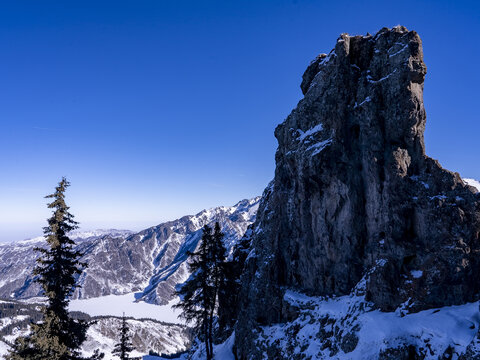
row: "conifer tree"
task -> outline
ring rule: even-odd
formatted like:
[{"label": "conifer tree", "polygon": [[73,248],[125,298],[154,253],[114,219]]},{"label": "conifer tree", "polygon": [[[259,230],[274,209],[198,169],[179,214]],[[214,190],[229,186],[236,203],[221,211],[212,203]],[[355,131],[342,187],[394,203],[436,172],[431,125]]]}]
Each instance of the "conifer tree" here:
[{"label": "conifer tree", "polygon": [[241,298],[239,296],[241,286],[239,280],[245,264],[246,259],[251,249],[251,237],[253,226],[251,225],[245,234],[235,245],[232,250],[231,258],[223,264],[223,277],[220,285],[218,299],[219,305],[217,314],[218,318],[218,323],[217,336],[224,339],[230,335],[237,318]]},{"label": "conifer tree", "polygon": [[122,319],[122,323],[119,329],[120,335],[120,342],[115,345],[112,354],[118,356],[122,360],[126,360],[130,359],[129,354],[134,350],[133,346],[129,332],[129,328],[126,319],[125,314],[123,314]]},{"label": "conifer tree", "polygon": [[212,286],[213,286],[209,318],[209,339],[210,353],[213,353],[213,339],[214,323],[213,323],[218,306],[218,298],[220,286],[224,282],[225,266],[226,250],[223,243],[224,233],[222,233],[219,223],[216,221],[212,238],[210,265],[211,274],[210,274]]},{"label": "conifer tree", "polygon": [[7,356],[7,360],[72,360],[82,359],[79,354],[79,348],[85,339],[88,326],[87,322],[70,318],[68,310],[69,298],[75,290],[76,284],[76,278],[87,265],[80,262],[81,253],[73,249],[75,243],[68,237],[68,233],[79,227],[65,202],[65,192],[70,183],[63,177],[54,193],[45,197],[53,200],[47,206],[54,212],[48,220],[48,225],[43,229],[48,246],[44,248],[35,248],[40,254],[34,271],[35,279],[42,287],[44,294],[47,298],[47,303],[43,311],[43,320],[39,323],[31,325],[30,335],[18,338],[15,343],[11,352]]},{"label": "conifer tree", "polygon": [[207,360],[213,359],[213,333],[215,313],[217,308],[217,300],[219,288],[222,280],[226,251],[223,244],[223,240],[224,234],[221,232],[220,225],[216,222],[214,232],[208,225],[204,225],[202,238],[197,252],[188,254],[192,257],[189,266],[192,276],[175,292],[181,299],[180,303],[175,307],[182,309],[181,317],[188,322],[194,322],[197,334],[205,344],[206,354]]}]

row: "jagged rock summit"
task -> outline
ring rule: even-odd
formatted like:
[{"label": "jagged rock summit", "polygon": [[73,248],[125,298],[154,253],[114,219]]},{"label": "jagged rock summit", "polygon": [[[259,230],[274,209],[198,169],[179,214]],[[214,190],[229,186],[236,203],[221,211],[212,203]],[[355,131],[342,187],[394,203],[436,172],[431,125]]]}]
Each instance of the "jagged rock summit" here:
[{"label": "jagged rock summit", "polygon": [[294,320],[298,313],[285,298],[286,289],[314,296],[338,296],[360,292],[372,307],[385,311],[393,311],[400,308],[407,312],[478,301],[480,286],[480,196],[477,190],[464,182],[458,174],[443,169],[437,161],[425,155],[424,135],[426,116],[423,101],[423,86],[426,73],[420,36],[415,32],[398,25],[392,29],[384,28],[374,35],[360,36],[341,35],[332,51],[318,56],[307,68],[300,86],[305,96],[284,122],[276,128],[275,135],[278,140],[275,177],[264,193],[252,232],[250,251],[244,267],[239,318],[236,327],[236,345],[240,358],[255,358],[253,328]]}]

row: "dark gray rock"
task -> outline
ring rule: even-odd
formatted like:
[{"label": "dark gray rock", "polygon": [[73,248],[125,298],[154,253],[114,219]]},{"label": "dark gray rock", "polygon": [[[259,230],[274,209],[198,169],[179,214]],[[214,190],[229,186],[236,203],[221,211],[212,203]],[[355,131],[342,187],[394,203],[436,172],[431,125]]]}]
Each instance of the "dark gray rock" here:
[{"label": "dark gray rock", "polygon": [[237,348],[240,358],[253,358],[252,330],[259,326],[286,321],[292,314],[284,311],[283,296],[286,287],[316,296],[348,294],[367,272],[366,298],[381,310],[391,311],[402,305],[412,311],[468,302],[477,300],[480,288],[480,260],[480,197],[477,191],[464,183],[458,174],[443,169],[438,162],[425,155],[424,134],[426,117],[423,101],[423,84],[426,73],[420,37],[416,33],[398,25],[392,29],[383,28],[376,35],[358,36],[341,35],[334,49],[327,55],[320,55],[307,68],[301,86],[304,98],[275,132],[278,143],[275,178],[263,196],[253,231],[251,251],[246,261],[242,278],[242,301],[236,329]]},{"label": "dark gray rock", "polygon": [[421,360],[425,359],[425,355],[419,354],[417,353],[417,349],[412,345],[406,345],[398,348],[390,348],[380,352],[379,360]]},{"label": "dark gray rock", "polygon": [[345,353],[349,353],[355,350],[356,347],[358,343],[358,337],[353,333],[347,333],[341,340],[340,346],[343,352]]}]

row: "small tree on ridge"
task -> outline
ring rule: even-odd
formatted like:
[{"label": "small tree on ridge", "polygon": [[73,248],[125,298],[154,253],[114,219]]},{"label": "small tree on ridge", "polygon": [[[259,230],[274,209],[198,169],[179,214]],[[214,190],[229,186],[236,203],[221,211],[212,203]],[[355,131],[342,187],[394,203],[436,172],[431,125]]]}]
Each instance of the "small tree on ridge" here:
[{"label": "small tree on ridge", "polygon": [[125,314],[123,314],[122,319],[122,323],[119,329],[120,335],[120,342],[115,345],[112,354],[118,356],[122,360],[130,360],[129,354],[134,350],[133,346],[129,332],[129,328],[126,319]]}]

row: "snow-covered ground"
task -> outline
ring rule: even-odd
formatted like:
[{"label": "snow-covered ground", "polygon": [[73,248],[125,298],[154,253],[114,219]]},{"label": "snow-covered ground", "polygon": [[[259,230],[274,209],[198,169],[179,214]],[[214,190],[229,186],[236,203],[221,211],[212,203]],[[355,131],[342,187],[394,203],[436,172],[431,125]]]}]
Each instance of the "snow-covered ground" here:
[{"label": "snow-covered ground", "polygon": [[[235,333],[233,333],[225,342],[217,345],[214,345],[213,349],[214,353],[214,359],[223,360],[235,360],[235,357],[233,353],[233,348],[235,340]],[[185,353],[176,359],[180,360],[205,360],[206,358],[205,349],[203,343],[198,343],[193,347],[197,349],[192,353]],[[169,359],[164,357],[150,356],[144,356],[142,360],[167,360]]]},{"label": "snow-covered ground", "polygon": [[8,353],[9,346],[4,342],[0,340],[0,359],[4,359],[5,357]]},{"label": "snow-covered ground", "polygon": [[70,311],[80,311],[88,314],[91,316],[116,316],[121,317],[125,312],[125,316],[140,319],[152,319],[168,323],[184,324],[183,320],[178,318],[181,310],[173,309],[173,305],[178,304],[178,299],[174,299],[166,305],[159,305],[149,304],[142,301],[138,302],[135,301],[135,293],[131,293],[124,295],[110,295],[102,297],[77,300],[71,300],[69,308]]},{"label": "snow-covered ground", "polygon": [[416,313],[409,313],[400,308],[394,312],[383,312],[371,309],[371,304],[365,301],[363,296],[352,295],[330,298],[311,297],[292,291],[287,291],[284,298],[287,302],[300,309],[300,316],[292,322],[263,327],[257,337],[257,346],[266,353],[267,349],[276,348],[280,353],[295,356],[302,354],[313,359],[359,360],[368,359],[377,359],[382,351],[389,349],[396,349],[412,345],[427,359],[435,360],[441,357],[450,346],[453,350],[455,359],[466,351],[468,346],[477,346],[476,339],[480,323],[479,302],[427,310]]},{"label": "snow-covered ground", "polygon": [[24,315],[18,315],[20,316],[15,316],[7,318],[0,318],[0,330],[16,322],[19,322],[28,319],[28,316]]}]

